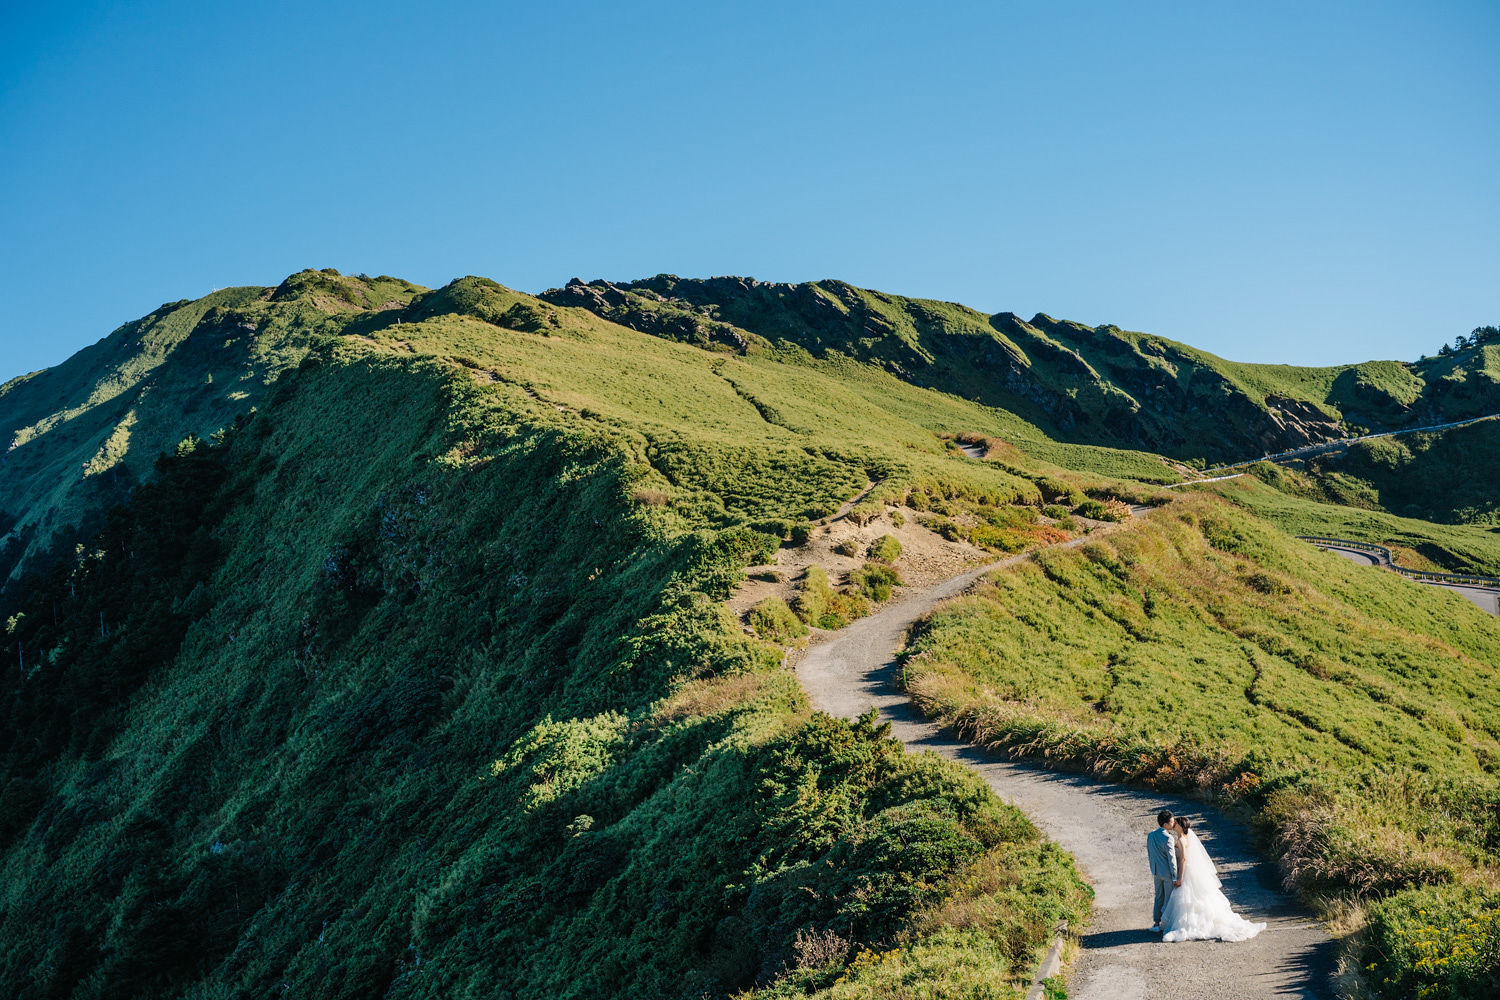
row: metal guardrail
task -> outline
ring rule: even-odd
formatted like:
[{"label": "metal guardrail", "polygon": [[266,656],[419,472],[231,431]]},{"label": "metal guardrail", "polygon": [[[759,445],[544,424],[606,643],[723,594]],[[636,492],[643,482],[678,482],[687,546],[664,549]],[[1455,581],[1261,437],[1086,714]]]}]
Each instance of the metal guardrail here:
[{"label": "metal guardrail", "polygon": [[1383,565],[1408,578],[1422,582],[1500,589],[1500,578],[1473,574],[1458,574],[1410,569],[1396,564],[1391,550],[1384,546],[1352,540],[1321,536],[1296,536],[1302,540],[1326,546],[1350,549],[1372,553],[1380,557]]}]

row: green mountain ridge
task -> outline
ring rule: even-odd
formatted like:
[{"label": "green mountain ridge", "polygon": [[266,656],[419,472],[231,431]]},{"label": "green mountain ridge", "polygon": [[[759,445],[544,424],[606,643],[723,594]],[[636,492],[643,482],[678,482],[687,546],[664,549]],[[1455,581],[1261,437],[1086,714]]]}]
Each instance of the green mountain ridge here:
[{"label": "green mountain ridge", "polygon": [[[64,560],[36,566],[6,596],[0,715],[0,993],[32,996],[265,995],[288,983],[317,996],[718,996],[788,980],[831,988],[859,947],[890,949],[995,996],[1014,995],[1058,919],[1081,917],[1087,896],[1068,859],[964,769],[905,754],[876,727],[813,717],[775,647],[747,636],[722,605],[745,566],[773,554],[793,525],[829,512],[876,480],[870,513],[886,509],[878,491],[924,487],[998,512],[1041,496],[1052,466],[972,462],[941,435],[998,432],[998,415],[864,368],[840,374],[771,357],[728,358],[614,326],[583,310],[554,307],[482,279],[466,279],[389,309],[353,308],[354,282],[319,272],[249,296],[225,316],[306,346],[251,413],[208,439],[185,441]],[[934,915],[953,898],[1004,916],[963,928]],[[196,412],[158,390],[149,401],[180,418]],[[53,428],[17,447],[42,456]],[[854,983],[880,977],[888,966],[851,974]]]},{"label": "green mountain ridge", "polygon": [[988,316],[958,304],[891,296],[833,281],[781,284],[736,277],[689,279],[663,275],[627,283],[573,281],[541,295],[550,302],[583,306],[626,326],[663,336],[740,352],[786,341],[820,356],[833,351],[882,366],[900,377],[1006,409],[1064,440],[1159,452],[1181,460],[1236,461],[1359,433],[1486,415],[1500,408],[1500,347],[1489,345],[1411,364],[1383,360],[1324,368],[1236,363],[1166,339],[1109,326],[1090,327],[1040,314],[1027,321],[1009,312]]},{"label": "green mountain ridge", "polygon": [[[1020,998],[1058,920],[1083,921],[1089,893],[1069,858],[964,767],[904,751],[869,719],[851,724],[812,713],[777,646],[727,610],[745,571],[806,543],[838,509],[873,533],[898,524],[998,554],[1065,539],[1129,501],[1167,506],[1136,529],[1028,562],[1023,632],[937,622],[955,663],[1035,674],[1026,655],[996,663],[986,643],[1070,645],[1046,609],[1065,605],[1092,646],[1081,708],[1059,693],[1056,720],[1007,721],[1134,775],[1231,802],[1256,818],[1293,883],[1370,907],[1392,928],[1432,902],[1465,919],[1491,908],[1497,730],[1481,662],[1500,642],[1493,620],[1390,574],[1330,573],[1283,529],[1327,511],[1371,513],[1247,478],[1189,498],[1157,486],[1181,477],[1140,441],[1206,448],[1216,429],[1242,445],[1344,429],[1328,400],[1369,399],[1403,419],[1491,402],[1488,346],[1417,364],[1310,369],[1238,365],[1154,337],[887,295],[832,281],[779,286],[731,278],[582,284],[532,296],[471,275],[438,289],[326,270],[164,306],[64,364],[0,386],[0,431],[12,445],[0,470],[0,639],[0,994],[41,997],[391,996],[872,998],[904,994]],[[1167,664],[1188,706],[1180,735],[1124,731],[1097,712],[1129,703],[1113,646],[1182,636],[1210,636]],[[1309,733],[1270,747],[1232,746],[1193,670],[1239,682],[1248,670],[1290,696],[1264,705]],[[1391,763],[1439,746],[1434,773],[1407,774],[1379,804],[1380,842],[1365,843],[1357,789],[1318,775],[1353,742],[1376,747],[1394,731]],[[1449,553],[1500,561],[1489,532],[1379,515],[1368,530],[1461,535]],[[798,584],[855,615],[879,594],[854,571]],[[1395,864],[1431,810],[1481,814],[1426,844],[1419,864]],[[1372,483],[1377,503],[1395,503],[1408,466],[1437,459],[1417,443]],[[1431,983],[1385,941],[1373,960],[1390,983]],[[1343,663],[1319,650],[1350,628],[1361,656]],[[987,719],[994,688],[965,694],[954,710]],[[1371,702],[1366,726],[1339,716],[1348,691]],[[1150,656],[1127,661],[1142,691],[1163,666]],[[1375,868],[1390,877],[1354,885],[1340,873]],[[1327,825],[1300,840],[1299,807]],[[1299,621],[1293,600],[1315,601],[1319,621]],[[1288,620],[1278,633],[1259,627],[1267,607]]]}]

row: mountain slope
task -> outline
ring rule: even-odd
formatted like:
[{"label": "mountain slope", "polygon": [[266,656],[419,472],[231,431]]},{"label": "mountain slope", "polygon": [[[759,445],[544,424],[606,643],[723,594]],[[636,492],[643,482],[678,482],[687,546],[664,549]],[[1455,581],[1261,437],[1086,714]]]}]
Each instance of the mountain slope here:
[{"label": "mountain slope", "polygon": [[1325,368],[1235,363],[1159,337],[1103,326],[1093,328],[1040,314],[1027,321],[1007,312],[989,316],[956,304],[888,295],[833,281],[781,284],[729,277],[695,280],[663,275],[627,283],[573,281],[542,296],[550,302],[582,306],[634,329],[728,351],[751,354],[772,344],[793,344],[820,358],[834,352],[881,366],[906,380],[1008,410],[1033,425],[1020,435],[1159,452],[1182,460],[1235,461],[1370,430],[1419,425],[1500,411],[1500,347],[1489,345],[1411,364],[1381,361]]},{"label": "mountain slope", "polygon": [[1039,500],[1051,468],[969,460],[939,435],[991,430],[994,414],[872,371],[847,380],[772,358],[726,358],[638,333],[472,278],[383,311],[333,311],[252,416],[228,424],[219,441],[182,445],[81,550],[12,595],[0,684],[0,992],[36,996],[267,995],[289,987],[317,996],[719,996],[794,975],[801,991],[878,973],[848,966],[857,946],[913,955],[927,978],[998,996],[1016,995],[1057,918],[1081,916],[1087,896],[1066,858],[961,768],[906,754],[873,727],[811,716],[777,649],[746,636],[722,604],[744,567],[775,551],[788,525],[829,512],[871,482],[904,495],[912,484],[992,508]]},{"label": "mountain slope", "polygon": [[[876,996],[900,983],[913,994],[1018,997],[1056,920],[1083,916],[1088,894],[1068,859],[964,769],[904,753],[876,727],[813,715],[774,647],[730,614],[724,599],[784,546],[827,552],[834,527],[898,525],[931,544],[1015,552],[1170,496],[1143,483],[1178,478],[1159,456],[1108,445],[1173,438],[1186,448],[1313,433],[1349,384],[1410,414],[1439,381],[1468,406],[1488,401],[1484,351],[1425,367],[1313,369],[1236,365],[1155,338],[882,295],[833,282],[774,287],[737,279],[582,286],[535,298],[473,276],[430,291],[402,282],[305,270],[272,289],[235,289],[161,309],[68,364],[5,385],[5,431],[17,442],[0,474],[5,587],[0,608],[0,993],[43,997],[264,995],[294,989],[317,996]],[[1146,639],[1175,624],[1231,660],[1253,645],[1292,664],[1273,679],[1303,693],[1340,672],[1287,638],[1228,619],[1268,601],[1294,625],[1314,559],[1261,521],[1313,517],[1323,507],[1246,478],[1216,485],[1252,513],[1201,496],[1067,556],[1041,556],[1017,612],[1048,641]],[[1481,708],[1449,718],[1426,667],[1379,674],[1380,724],[1352,734],[1395,762],[1424,747],[1462,758],[1462,788],[1426,788],[1440,804],[1493,803],[1494,728]],[[1436,650],[1474,675],[1494,647],[1493,621],[1412,600],[1339,565],[1332,598],[1373,610],[1328,616],[1375,635],[1377,610],[1417,636],[1376,637],[1412,662]],[[1426,898],[1406,884],[1456,874],[1454,912],[1478,912],[1494,839],[1483,825],[1451,830],[1438,862],[1401,870],[1381,920],[1413,919]],[[1170,763],[1171,746],[1219,742],[1222,699],[1168,641],[1161,660],[1182,667],[1180,732],[1132,730],[1120,745]],[[943,642],[988,670],[1005,641],[958,624]],[[851,615],[879,596],[851,572],[823,587]],[[1451,526],[1449,556],[1495,555],[1488,531]],[[1402,844],[1419,818],[1398,795],[1381,830]],[[1125,731],[1097,698],[1080,710],[1107,744]],[[1307,790],[1285,769],[1261,791]],[[1213,572],[1236,601],[1189,581]],[[812,573],[776,585],[816,591]],[[1035,672],[1026,655],[998,666]]]},{"label": "mountain slope", "polygon": [[6,449],[0,460],[0,533],[0,585],[14,581],[26,558],[65,542],[56,535],[69,529],[94,530],[103,511],[124,499],[134,485],[149,477],[155,459],[191,433],[204,438],[261,403],[283,375],[298,364],[312,344],[333,334],[356,312],[403,307],[419,287],[398,280],[343,277],[334,272],[301,272],[274,289],[251,287],[224,289],[194,301],[170,302],[56,366],[0,385],[0,441]]}]

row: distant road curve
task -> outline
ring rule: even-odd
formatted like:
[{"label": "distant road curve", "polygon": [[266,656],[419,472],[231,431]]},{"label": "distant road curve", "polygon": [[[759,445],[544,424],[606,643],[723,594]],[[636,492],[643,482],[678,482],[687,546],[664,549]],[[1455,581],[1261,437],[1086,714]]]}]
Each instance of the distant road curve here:
[{"label": "distant road curve", "polygon": [[1473,574],[1454,574],[1410,569],[1395,563],[1392,552],[1386,547],[1371,543],[1321,536],[1297,536],[1302,539],[1357,563],[1389,569],[1417,582],[1443,587],[1461,595],[1482,609],[1492,614],[1500,615],[1500,578]]},{"label": "distant road curve", "polygon": [[[1421,432],[1443,430],[1500,418],[1500,414],[1492,414],[1435,425],[1400,429],[1322,442],[1282,452],[1228,464],[1205,470],[1205,476],[1263,461],[1274,463],[1340,449],[1357,442]],[[1191,482],[1204,482],[1213,480],[1198,479]],[[1219,479],[1231,477],[1219,475]]]}]

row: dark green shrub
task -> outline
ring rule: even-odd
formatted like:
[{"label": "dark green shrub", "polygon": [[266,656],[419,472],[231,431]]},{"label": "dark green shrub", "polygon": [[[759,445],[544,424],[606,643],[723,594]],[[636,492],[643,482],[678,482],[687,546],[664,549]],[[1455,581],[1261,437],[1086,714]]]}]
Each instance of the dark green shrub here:
[{"label": "dark green shrub", "polygon": [[946,517],[933,517],[924,521],[925,526],[949,541],[958,541],[962,539],[963,535],[958,525]]},{"label": "dark green shrub", "polygon": [[1050,518],[1057,519],[1068,517],[1070,513],[1067,507],[1056,504],[1050,504],[1045,506],[1041,510],[1041,514]]},{"label": "dark green shrub", "polygon": [[813,528],[809,522],[800,522],[793,525],[789,530],[788,537],[790,544],[795,547],[801,547],[809,541]]},{"label": "dark green shrub", "polygon": [[1049,477],[1042,477],[1036,484],[1043,500],[1049,504],[1053,503],[1075,505],[1082,502],[1086,498],[1075,486],[1065,481]]},{"label": "dark green shrub", "polygon": [[785,541],[790,538],[795,521],[784,519],[768,519],[757,522],[752,526],[755,530]]},{"label": "dark green shrub", "polygon": [[842,555],[853,557],[859,552],[859,545],[857,541],[851,538],[842,541],[834,547],[834,551]]},{"label": "dark green shrub", "polygon": [[1104,504],[1098,500],[1087,499],[1077,505],[1073,511],[1076,515],[1096,520],[1105,520],[1107,512]]}]

